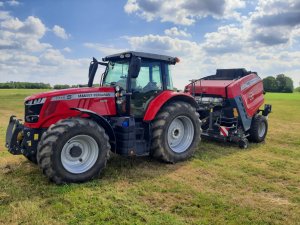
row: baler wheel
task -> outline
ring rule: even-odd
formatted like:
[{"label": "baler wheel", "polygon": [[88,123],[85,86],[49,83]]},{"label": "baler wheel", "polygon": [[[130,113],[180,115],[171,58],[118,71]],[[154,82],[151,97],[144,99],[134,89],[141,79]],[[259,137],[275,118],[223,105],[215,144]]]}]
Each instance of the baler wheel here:
[{"label": "baler wheel", "polygon": [[268,126],[268,122],[265,116],[261,115],[256,115],[253,119],[249,133],[249,140],[253,142],[259,143],[265,140],[266,134],[267,136]]},{"label": "baler wheel", "polygon": [[199,114],[193,106],[189,104],[184,102],[179,101],[177,102],[173,102],[162,108],[158,114],[153,122],[152,126],[151,155],[156,158],[166,162],[173,163],[185,160],[191,157],[194,153],[197,147],[200,140],[201,130],[201,123],[199,118]]},{"label": "baler wheel", "polygon": [[69,119],[61,120],[55,124],[50,126],[47,131],[43,134],[40,142],[38,146],[37,157],[39,167],[41,168],[43,172],[49,179],[57,184],[83,182],[98,177],[105,167],[109,157],[110,149],[109,138],[105,132],[105,130],[95,122],[89,119],[77,118],[71,118]]}]

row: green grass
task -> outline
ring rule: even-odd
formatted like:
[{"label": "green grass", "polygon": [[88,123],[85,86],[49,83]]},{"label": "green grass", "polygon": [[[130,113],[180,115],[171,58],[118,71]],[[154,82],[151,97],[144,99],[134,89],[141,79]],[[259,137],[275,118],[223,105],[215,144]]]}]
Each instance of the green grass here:
[{"label": "green grass", "polygon": [[24,97],[40,90],[0,90],[0,220],[0,224],[157,224],[299,224],[300,216],[300,93],[290,94],[266,94],[266,102],[273,105],[273,112],[269,117],[269,133],[265,143],[259,144],[251,144],[248,150],[241,150],[234,145],[207,141],[202,141],[194,157],[189,161],[172,165],[163,164],[149,158],[123,158],[115,155],[111,158],[106,169],[101,178],[87,183],[58,186],[51,183],[42,175],[40,170],[21,156],[12,156],[3,148],[5,132],[9,117],[12,113],[22,118]]}]

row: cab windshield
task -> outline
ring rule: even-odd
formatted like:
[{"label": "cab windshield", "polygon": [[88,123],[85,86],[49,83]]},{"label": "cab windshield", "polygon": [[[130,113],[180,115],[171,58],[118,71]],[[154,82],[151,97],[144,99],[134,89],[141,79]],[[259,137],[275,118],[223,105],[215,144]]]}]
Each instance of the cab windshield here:
[{"label": "cab windshield", "polygon": [[123,88],[124,89],[126,89],[126,84],[127,80],[128,72],[129,61],[127,60],[128,61],[109,62],[107,67],[106,72],[104,75],[103,82],[103,86],[108,86],[117,85]]}]

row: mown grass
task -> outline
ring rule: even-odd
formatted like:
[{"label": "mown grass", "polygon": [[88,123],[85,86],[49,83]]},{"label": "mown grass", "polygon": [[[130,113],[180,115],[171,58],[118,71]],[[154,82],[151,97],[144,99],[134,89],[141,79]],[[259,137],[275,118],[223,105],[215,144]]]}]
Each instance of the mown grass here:
[{"label": "mown grass", "polygon": [[234,145],[209,141],[201,142],[195,156],[189,161],[172,165],[163,164],[149,158],[123,158],[115,155],[111,158],[106,169],[101,178],[87,183],[58,186],[48,182],[39,169],[21,156],[12,156],[3,148],[5,132],[9,117],[12,113],[22,118],[23,112],[23,100],[25,96],[36,92],[36,90],[0,90],[0,224],[157,224],[299,224],[300,218],[300,137],[298,129],[300,125],[300,94],[266,94],[267,102],[273,105],[273,112],[269,117],[269,133],[265,143],[259,144],[251,144],[248,150],[241,150]]}]

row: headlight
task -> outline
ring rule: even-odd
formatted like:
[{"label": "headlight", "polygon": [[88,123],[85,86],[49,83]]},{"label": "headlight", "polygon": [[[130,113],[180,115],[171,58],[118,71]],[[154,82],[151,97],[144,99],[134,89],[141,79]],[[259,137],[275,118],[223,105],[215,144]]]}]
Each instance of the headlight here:
[{"label": "headlight", "polygon": [[118,86],[115,86],[115,91],[118,92],[121,90],[120,86],[116,85]]}]

